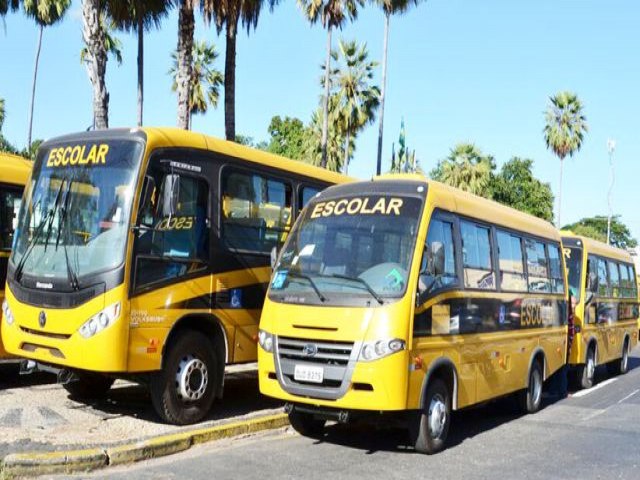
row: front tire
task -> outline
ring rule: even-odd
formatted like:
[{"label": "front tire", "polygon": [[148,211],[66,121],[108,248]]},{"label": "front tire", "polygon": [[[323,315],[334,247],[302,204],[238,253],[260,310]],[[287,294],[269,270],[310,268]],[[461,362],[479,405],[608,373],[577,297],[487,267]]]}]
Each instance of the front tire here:
[{"label": "front tire", "polygon": [[218,364],[216,355],[212,344],[204,334],[196,331],[189,331],[180,335],[169,350],[162,370],[151,377],[150,390],[153,406],[162,420],[168,423],[176,425],[186,425],[196,423],[204,419],[209,412],[214,401],[218,376]]},{"label": "front tire", "polygon": [[288,416],[289,422],[294,430],[303,436],[314,438],[320,437],[323,433],[326,421],[321,419],[316,419],[311,413],[291,411]]},{"label": "front tire", "polygon": [[585,362],[585,364],[580,366],[578,370],[578,377],[580,386],[582,389],[586,389],[590,388],[594,385],[595,369],[595,350],[591,345],[587,352],[587,356]]},{"label": "front tire", "polygon": [[415,450],[420,453],[429,454],[434,454],[442,450],[445,446],[451,419],[451,396],[449,390],[444,382],[440,378],[435,378],[428,386],[425,398],[425,403],[422,411],[419,417],[417,435],[415,441]]},{"label": "front tire", "polygon": [[90,372],[75,372],[75,378],[68,382],[63,384],[63,388],[69,393],[71,397],[81,399],[100,399],[105,397],[113,384],[115,380],[114,379],[101,374]]},{"label": "front tire", "polygon": [[539,361],[534,361],[530,370],[527,384],[527,388],[518,393],[518,398],[521,411],[528,414],[536,413],[540,408],[542,399],[543,381],[543,376],[541,364]]}]

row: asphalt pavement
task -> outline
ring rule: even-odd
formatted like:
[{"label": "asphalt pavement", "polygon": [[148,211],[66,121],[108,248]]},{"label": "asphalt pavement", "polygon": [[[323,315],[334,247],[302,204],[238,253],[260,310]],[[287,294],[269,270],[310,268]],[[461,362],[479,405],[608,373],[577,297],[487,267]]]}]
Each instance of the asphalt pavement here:
[{"label": "asphalt pavement", "polygon": [[557,401],[547,399],[543,410],[534,415],[522,416],[516,413],[512,400],[506,399],[454,414],[448,449],[434,456],[417,455],[407,444],[407,436],[403,430],[370,424],[329,426],[323,438],[317,440],[301,437],[288,428],[243,438],[206,444],[177,455],[97,472],[81,478],[150,479],[190,478],[195,479],[228,479],[239,478],[324,480],[331,478],[362,480],[367,478],[520,479],[640,479],[640,350],[636,349],[630,361],[631,371],[623,376],[608,378],[605,368],[598,368],[598,384],[590,390],[573,392],[570,397]]}]

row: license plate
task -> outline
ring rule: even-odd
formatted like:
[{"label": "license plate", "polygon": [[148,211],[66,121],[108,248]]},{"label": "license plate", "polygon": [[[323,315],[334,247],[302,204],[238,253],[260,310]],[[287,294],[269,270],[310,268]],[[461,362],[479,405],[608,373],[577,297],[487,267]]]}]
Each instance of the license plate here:
[{"label": "license plate", "polygon": [[303,365],[295,365],[294,374],[294,379],[298,381],[314,383],[323,383],[323,374],[324,372],[322,367],[318,367]]}]

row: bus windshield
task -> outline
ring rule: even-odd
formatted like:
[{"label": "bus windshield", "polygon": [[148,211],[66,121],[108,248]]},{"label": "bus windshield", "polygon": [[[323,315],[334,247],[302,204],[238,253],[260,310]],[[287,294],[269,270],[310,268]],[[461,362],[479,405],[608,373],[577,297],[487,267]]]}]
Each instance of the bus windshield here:
[{"label": "bus windshield", "polygon": [[342,198],[328,201],[319,199],[311,202],[286,243],[272,280],[270,291],[270,299],[281,302],[349,306],[372,306],[381,305],[404,295],[406,288],[422,207],[422,199],[416,197],[368,195]]},{"label": "bus windshield", "polygon": [[19,282],[21,274],[53,280],[79,277],[113,269],[123,262],[133,195],[143,147],[139,142],[127,140],[112,140],[99,142],[76,142],[41,149],[21,208],[14,248],[11,259],[16,269],[16,278]]},{"label": "bus windshield", "polygon": [[571,293],[579,303],[581,296],[581,285],[582,261],[582,249],[578,248],[565,248],[565,255],[568,277],[568,281]]}]

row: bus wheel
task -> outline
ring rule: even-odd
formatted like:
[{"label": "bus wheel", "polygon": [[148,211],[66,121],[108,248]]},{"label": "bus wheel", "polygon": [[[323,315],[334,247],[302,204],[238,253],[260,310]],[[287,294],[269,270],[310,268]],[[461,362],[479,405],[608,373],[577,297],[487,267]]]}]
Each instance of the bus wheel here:
[{"label": "bus wheel", "polygon": [[115,381],[114,379],[101,374],[90,372],[75,372],[74,377],[71,381],[62,384],[66,391],[73,397],[80,399],[95,399],[104,398]]},{"label": "bus wheel", "polygon": [[628,370],[628,364],[629,344],[628,339],[625,339],[621,356],[619,360],[609,363],[607,365],[608,372],[612,375],[616,375],[625,374]]},{"label": "bus wheel", "polygon": [[451,397],[448,388],[441,379],[437,378],[429,383],[427,390],[423,410],[419,416],[417,436],[415,440],[415,450],[420,453],[433,454],[439,452],[444,448],[447,437],[450,424],[451,414]]},{"label": "bus wheel", "polygon": [[163,421],[177,425],[184,425],[191,424],[201,421],[208,413],[214,400],[217,381],[217,361],[213,348],[205,335],[196,331],[189,331],[179,336],[175,342],[169,349],[163,369],[152,376],[150,384],[150,391],[153,405],[156,411]]},{"label": "bus wheel", "polygon": [[532,365],[529,374],[527,388],[517,393],[521,411],[529,414],[537,412],[540,408],[542,399],[543,381],[543,376],[541,362],[536,360]]},{"label": "bus wheel", "polygon": [[581,388],[586,389],[590,388],[594,385],[595,367],[595,349],[591,345],[588,350],[586,359],[585,364],[580,366],[578,370],[578,376]]},{"label": "bus wheel", "polygon": [[290,423],[294,430],[300,434],[300,435],[315,438],[320,437],[323,433],[326,421],[321,419],[316,419],[312,414],[304,412],[299,412],[294,410],[289,413],[288,418]]}]

